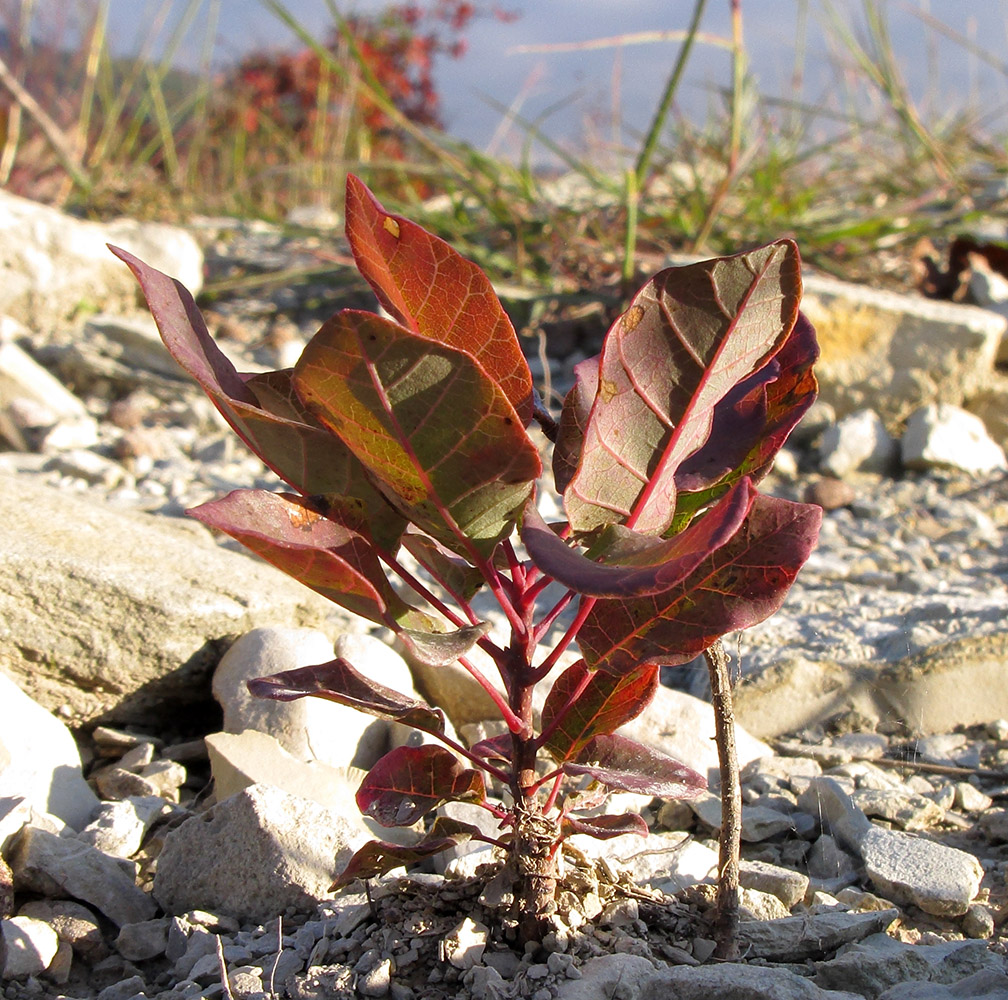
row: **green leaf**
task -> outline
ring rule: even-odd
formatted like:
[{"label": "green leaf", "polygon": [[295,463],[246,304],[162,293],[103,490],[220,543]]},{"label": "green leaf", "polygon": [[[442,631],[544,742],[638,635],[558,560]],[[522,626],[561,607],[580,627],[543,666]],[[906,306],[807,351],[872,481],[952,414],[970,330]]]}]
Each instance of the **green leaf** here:
[{"label": "green leaf", "polygon": [[295,369],[293,383],[300,398],[324,425],[337,434],[363,463],[391,503],[418,526],[452,548],[466,538],[485,558],[510,531],[542,468],[538,453],[504,393],[468,354],[427,340],[384,318],[368,313],[346,310],[329,320],[307,346]]}]

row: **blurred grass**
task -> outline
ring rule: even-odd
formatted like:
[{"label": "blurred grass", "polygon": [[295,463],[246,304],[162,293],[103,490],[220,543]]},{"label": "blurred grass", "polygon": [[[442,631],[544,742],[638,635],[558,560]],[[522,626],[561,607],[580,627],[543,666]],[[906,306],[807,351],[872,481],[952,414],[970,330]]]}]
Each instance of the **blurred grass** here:
[{"label": "blurred grass", "polygon": [[[496,281],[559,292],[600,285],[626,292],[660,258],[672,252],[727,253],[783,236],[796,237],[807,260],[831,274],[906,285],[905,269],[918,239],[952,237],[985,212],[984,190],[1007,175],[1005,136],[988,134],[981,107],[937,116],[914,104],[895,57],[883,2],[865,1],[858,31],[826,0],[819,8],[842,66],[831,101],[823,106],[764,98],[747,70],[743,0],[731,0],[731,38],[711,38],[698,32],[707,0],[695,0],[670,62],[669,76],[643,136],[623,129],[620,149],[571,149],[550,135],[548,114],[526,121],[517,106],[502,109],[502,124],[524,135],[516,162],[481,152],[435,129],[418,126],[383,88],[333,0],[327,2],[339,42],[313,37],[281,0],[258,0],[319,58],[321,70],[311,134],[294,136],[269,120],[252,135],[213,66],[213,39],[221,0],[187,0],[183,16],[164,37],[171,0],[162,0],[143,50],[128,60],[112,54],[107,0],[103,0],[70,54],[35,44],[25,28],[36,3],[23,0],[18,23],[7,24],[12,58],[0,63],[4,105],[0,184],[96,218],[121,213],[150,218],[183,219],[197,213],[281,221],[295,205],[339,208],[345,172],[359,172],[388,203],[438,232],[486,268]],[[719,45],[731,55],[731,72],[701,123],[678,114],[676,96],[692,50],[699,45]],[[203,9],[210,19],[198,71],[178,72],[174,59],[186,32]],[[396,132],[399,155],[387,155],[362,124],[359,101],[381,108]],[[1006,75],[1008,67],[995,55],[922,13],[924,24]],[[799,3],[793,76],[798,94],[805,72],[808,2]],[[568,173],[562,184],[534,167],[545,154]],[[620,173],[601,167],[615,160],[626,164]],[[62,58],[58,75],[44,62]],[[615,39],[626,46],[649,39]]]}]

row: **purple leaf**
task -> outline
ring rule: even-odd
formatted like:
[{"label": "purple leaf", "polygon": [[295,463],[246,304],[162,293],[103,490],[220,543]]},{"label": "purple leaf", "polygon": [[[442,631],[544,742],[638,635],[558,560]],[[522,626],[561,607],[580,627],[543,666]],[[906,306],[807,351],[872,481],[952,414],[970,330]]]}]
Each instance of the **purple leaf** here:
[{"label": "purple leaf", "polygon": [[320,501],[289,494],[276,494],[261,490],[236,490],[223,498],[206,503],[187,512],[207,525],[230,535],[277,567],[335,603],[374,622],[394,627],[397,621],[415,621],[420,613],[408,607],[391,587],[368,534],[363,512],[351,502],[323,507]]},{"label": "purple leaf", "polygon": [[659,684],[659,668],[646,666],[624,674],[614,674],[588,670],[583,660],[578,660],[557,678],[548,694],[542,710],[542,730],[546,737],[542,745],[561,763],[577,755],[588,741],[597,735],[607,735],[638,716],[652,700]]},{"label": "purple leaf", "polygon": [[731,483],[742,475],[748,475],[757,483],[769,471],[775,455],[816,397],[817,385],[812,366],[819,353],[814,328],[800,312],[792,332],[781,348],[768,364],[732,389],[715,408],[710,439],[702,448],[684,461],[676,473],[676,485],[679,490],[693,491],[705,489],[718,482]]},{"label": "purple leaf", "polygon": [[402,547],[412,554],[448,592],[465,601],[469,601],[485,584],[485,580],[481,572],[457,556],[428,535],[407,528],[401,539]]},{"label": "purple leaf", "polygon": [[484,782],[479,772],[463,767],[453,753],[442,747],[426,744],[418,747],[402,746],[387,753],[368,773],[357,792],[356,801],[362,813],[371,817],[385,827],[409,826],[443,801],[483,801],[485,794]]},{"label": "purple leaf", "polygon": [[483,839],[478,827],[456,822],[442,824],[443,817],[438,817],[427,836],[415,844],[405,845],[374,840],[366,843],[356,852],[328,890],[334,892],[349,885],[357,879],[366,880],[383,875],[397,868],[416,864],[477,836]]},{"label": "purple leaf", "polygon": [[497,736],[487,738],[472,745],[469,750],[475,755],[486,761],[510,764],[512,759],[514,747],[512,734],[504,733]]},{"label": "purple leaf", "polygon": [[688,576],[713,550],[726,543],[743,522],[757,493],[746,478],[736,486],[712,509],[680,533],[664,540],[638,534],[641,544],[631,559],[615,564],[611,561],[597,563],[561,539],[546,525],[531,499],[525,506],[521,528],[521,538],[534,563],[557,581],[583,595],[597,597],[631,597],[651,595],[669,590]]},{"label": "purple leaf", "polygon": [[615,815],[606,815],[590,818],[579,818],[568,815],[563,816],[561,827],[563,835],[576,834],[585,834],[601,840],[613,839],[626,834],[634,834],[645,837],[650,833],[647,824],[638,813],[626,813]]},{"label": "purple leaf", "polygon": [[587,426],[578,468],[563,497],[572,528],[580,534],[607,523],[622,523],[643,533],[661,535],[672,524],[676,507],[675,474],[682,462],[704,445],[710,436],[714,407],[734,386],[762,367],[780,347],[795,325],[801,288],[799,256],[793,241],[782,241],[747,253],[663,271],[648,282],[606,336],[599,365],[598,388]]},{"label": "purple leaf", "polygon": [[671,590],[658,595],[627,600],[596,600],[578,635],[578,644],[589,667],[618,673],[638,669],[642,664],[671,665],[686,663],[727,632],[748,627],[765,619],[780,607],[790,587],[815,544],[822,515],[821,507],[757,495],[745,523],[726,544],[712,553],[688,578]]},{"label": "purple leaf", "polygon": [[247,688],[253,696],[288,702],[309,695],[342,704],[368,714],[440,736],[445,730],[444,713],[439,709],[432,708],[424,702],[410,698],[361,674],[345,659],[337,658],[327,663],[295,669],[247,681]]},{"label": "purple leaf", "polygon": [[581,752],[577,762],[568,762],[562,767],[569,775],[587,775],[611,789],[669,798],[687,798],[695,796],[707,788],[706,779],[696,771],[658,751],[621,735],[595,736]]},{"label": "purple leaf", "polygon": [[485,556],[509,533],[542,468],[538,453],[506,396],[469,354],[428,340],[385,318],[346,309],[329,320],[307,345],[296,367],[292,381],[299,396],[320,421],[345,441],[392,503],[420,528],[454,548],[464,536]]}]

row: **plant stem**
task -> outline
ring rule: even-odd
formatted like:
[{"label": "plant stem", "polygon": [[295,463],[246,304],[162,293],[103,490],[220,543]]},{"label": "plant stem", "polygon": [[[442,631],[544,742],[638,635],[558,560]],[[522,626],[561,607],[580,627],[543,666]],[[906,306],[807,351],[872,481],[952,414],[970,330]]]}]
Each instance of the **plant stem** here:
[{"label": "plant stem", "polygon": [[739,860],[741,829],[741,790],[736,750],[732,698],[727,656],[720,638],[705,651],[710,676],[719,762],[722,818],[719,842],[719,874],[715,921],[716,957],[723,960],[735,960],[739,957],[738,936],[739,912]]}]

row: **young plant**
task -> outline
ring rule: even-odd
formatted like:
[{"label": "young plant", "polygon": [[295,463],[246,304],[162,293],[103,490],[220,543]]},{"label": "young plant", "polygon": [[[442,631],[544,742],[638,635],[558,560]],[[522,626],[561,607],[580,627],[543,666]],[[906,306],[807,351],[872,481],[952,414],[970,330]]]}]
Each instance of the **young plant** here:
[{"label": "young plant", "polygon": [[[272,698],[322,697],[427,732],[439,742],[394,749],[371,769],[356,794],[360,809],[385,827],[410,826],[450,800],[474,801],[498,821],[496,836],[440,815],[416,844],[371,841],[359,850],[336,880],[335,888],[419,861],[470,837],[506,850],[516,881],[515,925],[521,939],[540,939],[552,911],[562,840],[573,831],[604,838],[648,830],[638,814],[581,816],[614,789],[665,797],[689,797],[705,786],[704,776],[616,731],[643,711],[657,691],[660,667],[686,664],[730,631],[746,628],[776,611],[815,542],[821,509],[762,495],[755,486],[816,393],[814,329],[799,313],[800,265],[796,245],[786,240],[732,257],[663,270],[647,283],[607,334],[599,356],[575,366],[575,382],[555,423],[538,397],[514,330],[483,272],[420,227],[383,209],[362,182],[351,176],[346,185],[346,232],[356,263],[389,316],[345,309],[324,323],[292,370],[240,375],[214,344],[190,295],[179,283],[118,249],[141,285],[168,349],[208,394],[237,433],[295,493],[240,490],[191,511],[337,604],[395,632],[413,657],[437,668],[459,662],[495,702],[507,732],[466,747],[447,735],[442,710],[369,680],[343,659],[251,681],[253,693]],[[568,520],[547,525],[536,504],[544,466],[529,429],[535,421],[553,444],[552,475]],[[507,644],[494,642],[472,602],[480,589],[491,593],[511,629]],[[490,658],[499,686],[473,660],[476,646]],[[581,658],[559,670],[561,655],[576,641]],[[537,724],[532,692],[550,683]],[[560,597],[545,598],[550,583],[560,584]]]}]

